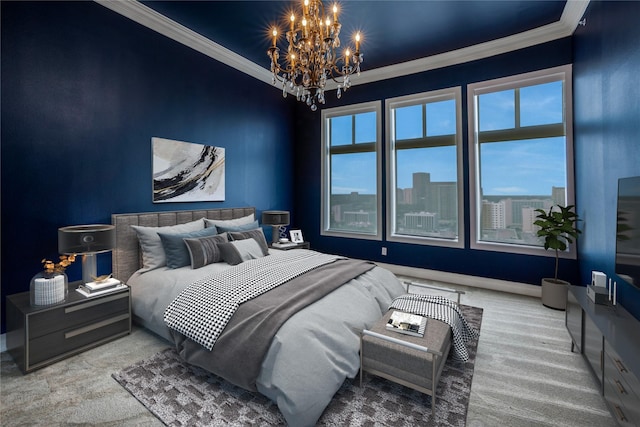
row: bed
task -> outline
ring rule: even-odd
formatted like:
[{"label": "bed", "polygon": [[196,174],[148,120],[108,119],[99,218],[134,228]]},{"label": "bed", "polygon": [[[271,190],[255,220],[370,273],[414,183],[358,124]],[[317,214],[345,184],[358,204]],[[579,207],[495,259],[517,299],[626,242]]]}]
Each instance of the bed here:
[{"label": "bed", "polygon": [[[251,259],[233,266],[223,262],[216,262],[194,269],[190,265],[174,268],[164,266],[148,269],[139,238],[139,230],[152,231],[157,227],[171,227],[194,223],[204,218],[215,221],[237,221],[255,214],[255,207],[147,213],[114,214],[111,221],[116,227],[116,248],[113,254],[113,275],[131,286],[134,321],[173,343],[183,359],[250,390],[257,390],[275,402],[290,426],[313,426],[346,378],[355,378],[359,369],[360,331],[373,325],[386,311],[394,298],[406,292],[404,287],[392,273],[375,265],[300,249],[285,251],[268,250],[270,254],[259,259]],[[194,291],[198,298],[182,305],[179,300],[199,286],[224,286],[234,280],[232,290],[246,282],[256,281],[251,274],[264,268],[276,268],[265,275],[270,277],[277,273],[287,277],[294,265],[306,265],[305,274],[294,273],[286,282],[239,306],[220,334],[216,335],[211,350],[205,345],[211,343],[173,325],[171,330],[164,319],[171,323],[172,317],[185,318],[206,312],[206,308],[192,309],[193,305],[208,299]],[[256,313],[265,313],[265,306],[271,310],[255,323]],[[271,330],[264,333],[256,325]],[[262,345],[264,353],[258,351]]]}]

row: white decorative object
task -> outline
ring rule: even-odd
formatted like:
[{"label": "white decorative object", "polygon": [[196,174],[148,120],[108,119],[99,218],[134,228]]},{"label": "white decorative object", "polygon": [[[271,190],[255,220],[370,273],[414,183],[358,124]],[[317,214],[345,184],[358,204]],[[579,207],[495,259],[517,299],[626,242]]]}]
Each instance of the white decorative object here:
[{"label": "white decorative object", "polygon": [[66,274],[62,273],[49,274],[42,272],[40,272],[32,279],[30,289],[30,301],[33,306],[42,306],[54,304],[64,301],[68,292],[67,285],[68,280]]}]

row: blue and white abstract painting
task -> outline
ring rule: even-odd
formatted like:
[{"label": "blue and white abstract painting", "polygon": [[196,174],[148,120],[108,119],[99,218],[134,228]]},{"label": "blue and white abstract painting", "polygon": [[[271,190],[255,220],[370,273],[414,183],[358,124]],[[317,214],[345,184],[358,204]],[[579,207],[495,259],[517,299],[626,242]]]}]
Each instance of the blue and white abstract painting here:
[{"label": "blue and white abstract painting", "polygon": [[225,201],[225,149],[223,148],[161,138],[152,137],[153,163],[153,202],[188,202]]}]

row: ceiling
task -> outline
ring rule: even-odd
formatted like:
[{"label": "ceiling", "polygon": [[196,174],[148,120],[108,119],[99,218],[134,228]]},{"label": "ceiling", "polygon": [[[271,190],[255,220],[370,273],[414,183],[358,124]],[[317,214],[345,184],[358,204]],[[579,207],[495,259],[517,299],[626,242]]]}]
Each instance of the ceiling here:
[{"label": "ceiling", "polygon": [[[341,39],[344,43],[359,29],[365,37],[360,47],[364,55],[363,73],[355,84],[427,70],[509,51],[571,35],[585,11],[588,1],[542,0],[498,0],[446,1],[430,0],[422,1],[340,0]],[[297,3],[292,1],[147,1],[115,2],[96,0],[105,6],[161,33],[259,79],[271,83],[270,63],[265,51],[270,47],[269,29],[275,25],[286,27],[288,14]]]}]

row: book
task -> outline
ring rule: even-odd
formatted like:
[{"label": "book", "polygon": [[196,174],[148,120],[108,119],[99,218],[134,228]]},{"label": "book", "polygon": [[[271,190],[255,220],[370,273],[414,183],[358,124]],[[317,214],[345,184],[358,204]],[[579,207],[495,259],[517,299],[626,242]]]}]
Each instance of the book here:
[{"label": "book", "polygon": [[120,280],[113,278],[109,278],[98,282],[86,282],[83,286],[93,291],[101,290],[115,287],[121,284]]},{"label": "book", "polygon": [[386,329],[401,333],[418,337],[423,337],[426,328],[427,318],[423,316],[399,311],[394,311],[391,315],[386,326]]},{"label": "book", "polygon": [[283,243],[281,243],[277,242],[279,243],[274,243],[271,245],[275,248],[286,248],[298,246],[298,244],[293,242]]},{"label": "book", "polygon": [[86,297],[91,297],[121,290],[126,288],[126,285],[120,283],[116,286],[98,290],[92,290],[86,287],[86,285],[80,285],[75,290]]}]

